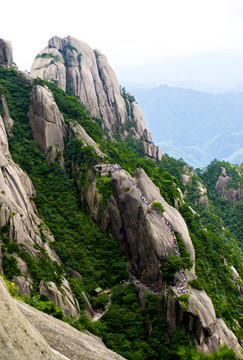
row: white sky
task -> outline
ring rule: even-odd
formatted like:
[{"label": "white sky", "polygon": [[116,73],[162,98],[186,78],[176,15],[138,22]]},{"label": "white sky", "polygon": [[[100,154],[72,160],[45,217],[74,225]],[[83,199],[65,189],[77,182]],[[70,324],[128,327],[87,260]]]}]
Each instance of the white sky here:
[{"label": "white sky", "polygon": [[12,0],[1,3],[0,37],[12,42],[14,61],[21,70],[29,70],[34,59],[38,52],[47,46],[48,39],[55,35],[62,37],[71,35],[87,43],[93,48],[97,48],[106,55],[110,64],[115,70],[127,66],[137,66],[161,60],[172,56],[185,55],[201,52],[210,52],[225,49],[243,49],[243,0],[124,0],[120,1],[110,0],[44,0],[36,2],[32,0]]}]

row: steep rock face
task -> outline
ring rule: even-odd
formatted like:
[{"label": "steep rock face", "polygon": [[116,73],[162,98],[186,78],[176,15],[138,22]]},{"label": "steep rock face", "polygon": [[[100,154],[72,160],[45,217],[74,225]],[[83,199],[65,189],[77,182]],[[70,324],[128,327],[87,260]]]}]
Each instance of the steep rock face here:
[{"label": "steep rock face", "polygon": [[4,66],[9,67],[12,65],[12,47],[10,42],[6,40],[2,39],[0,39],[0,65]]},{"label": "steep rock face", "polygon": [[190,335],[194,337],[198,349],[206,354],[218,349],[219,345],[223,345],[225,344],[231,347],[239,357],[241,353],[241,348],[236,337],[231,330],[229,330],[222,319],[217,319],[211,299],[207,296],[205,292],[194,289],[190,287],[190,295],[186,307],[177,297],[176,292],[172,289],[170,293],[165,296],[164,301],[164,308],[166,316],[166,320],[169,328],[169,332],[172,333],[178,325]]},{"label": "steep rock face", "polygon": [[56,82],[60,88],[77,97],[81,104],[85,105],[92,117],[100,118],[104,119],[104,124],[110,131],[111,135],[115,135],[119,133],[123,139],[130,135],[142,140],[142,144],[147,156],[152,159],[162,159],[161,151],[152,143],[151,134],[147,131],[144,119],[140,110],[133,97],[120,88],[116,77],[105,56],[98,50],[92,50],[87,44],[72,37],[60,38],[56,36],[49,40],[48,47],[39,53],[33,63],[31,70],[31,74],[34,78],[38,76],[46,80]]},{"label": "steep rock face", "polygon": [[0,333],[0,352],[2,360],[16,359],[21,360],[60,360],[64,359],[61,354],[54,353],[46,341],[40,334],[29,322],[19,310],[7,290],[0,276],[0,316],[1,320]]},{"label": "steep rock face", "polygon": [[51,92],[46,86],[41,86],[37,85],[33,90],[28,114],[29,122],[31,127],[34,140],[38,142],[42,151],[48,156],[48,158],[51,162],[55,161],[55,158],[57,151],[63,152],[64,148],[64,138],[66,137],[67,131],[64,121],[63,117],[58,108]]},{"label": "steep rock face", "polygon": [[[3,120],[0,115],[0,186],[1,190],[0,195],[0,228],[6,225],[9,227],[8,236],[11,242],[17,243],[23,249],[33,257],[37,259],[41,257],[40,251],[33,246],[37,245],[45,250],[51,260],[61,263],[55,251],[48,244],[55,240],[39,217],[34,203],[31,199],[35,194],[34,186],[29,178],[13,161],[9,152],[7,136]],[[13,254],[23,275],[14,277],[13,281],[20,287],[20,292],[23,296],[24,292],[30,293],[33,283],[27,267],[24,261],[17,255]],[[77,314],[78,306],[75,311],[72,305],[70,312]],[[42,233],[45,237],[45,244],[42,240]],[[63,287],[67,282],[64,278]],[[67,304],[68,296],[65,296]],[[2,242],[0,239],[0,246]]]},{"label": "steep rock face", "polygon": [[14,300],[18,307],[18,308],[29,321],[34,328],[41,334],[52,349],[54,349],[63,355],[68,360],[119,360],[123,360],[124,358],[112,351],[106,348],[101,339],[88,333],[82,333],[69,325],[59,320],[37,310],[24,303]]},{"label": "steep rock face", "polygon": [[10,136],[11,132],[11,129],[14,123],[13,119],[10,117],[8,108],[6,100],[4,96],[5,95],[1,95],[0,100],[1,101],[4,115],[3,119],[5,127],[5,128]]},{"label": "steep rock face", "polygon": [[226,174],[226,169],[222,167],[221,168],[221,174],[219,177],[215,187],[221,198],[231,202],[232,202],[234,206],[240,199],[243,193],[243,188],[239,186],[238,190],[233,188],[227,189],[227,185],[231,182],[231,177]]},{"label": "steep rock face", "polygon": [[[136,169],[133,179],[126,171],[117,172],[112,175],[111,181],[115,197],[111,197],[107,207],[113,232],[119,243],[121,248],[128,256],[131,261],[131,272],[144,283],[149,284],[157,291],[161,291],[162,280],[160,267],[163,262],[166,261],[169,255],[174,254],[174,245],[170,230],[166,222],[169,222],[175,232],[179,232],[190,255],[193,263],[195,259],[195,252],[185,223],[178,211],[167,203],[160,194],[159,190],[148,177],[143,169]],[[164,208],[163,219],[149,209],[147,205],[142,200],[137,188],[131,185],[131,181],[135,185],[140,189],[150,205],[154,202],[160,202]]]},{"label": "steep rock face", "polygon": [[79,305],[76,299],[72,293],[68,282],[65,278],[61,286],[62,293],[63,291],[65,295],[66,296],[63,295],[54,282],[48,282],[46,283],[42,280],[39,285],[39,292],[41,295],[45,295],[48,299],[48,300],[52,301],[58,306],[62,309],[65,316],[76,316],[77,314],[77,308],[79,311]]}]

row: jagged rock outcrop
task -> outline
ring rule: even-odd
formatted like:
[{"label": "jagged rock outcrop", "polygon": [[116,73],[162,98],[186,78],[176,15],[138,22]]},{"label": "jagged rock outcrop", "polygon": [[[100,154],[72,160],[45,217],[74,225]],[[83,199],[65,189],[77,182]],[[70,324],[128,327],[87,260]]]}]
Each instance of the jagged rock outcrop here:
[{"label": "jagged rock outcrop", "polygon": [[67,128],[64,122],[63,116],[59,110],[57,106],[53,96],[50,90],[45,86],[41,86],[37,85],[33,90],[28,114],[29,122],[31,127],[34,140],[37,141],[40,146],[41,151],[48,157],[49,161],[54,162],[57,152],[59,151],[62,153],[64,149],[64,139],[67,134]]},{"label": "jagged rock outcrop", "polygon": [[[9,229],[7,235],[9,238],[10,242],[15,242],[19,246],[33,257],[39,259],[41,258],[41,252],[33,246],[37,245],[44,249],[51,260],[60,263],[60,260],[55,252],[48,244],[55,240],[45,225],[39,218],[34,202],[30,199],[35,195],[35,189],[30,179],[13,161],[9,152],[7,136],[3,120],[0,115],[0,205],[0,228],[6,225]],[[32,279],[29,273],[25,262],[16,254],[12,254],[16,259],[20,270],[22,274],[21,276],[15,276],[13,279],[16,285],[20,287],[20,294],[30,293],[33,283]],[[68,296],[64,295],[67,306],[70,307],[70,313],[77,315],[78,309],[77,305],[75,311],[68,301]],[[63,279],[63,284],[67,285],[67,280]],[[42,239],[43,235],[46,238],[44,243]],[[0,240],[1,245],[3,240]]]},{"label": "jagged rock outcrop", "polygon": [[0,66],[4,66],[9,67],[12,65],[12,46],[10,42],[11,41],[3,40],[5,39],[0,39]]},{"label": "jagged rock outcrop", "polygon": [[219,177],[215,187],[221,198],[226,200],[232,202],[234,206],[240,199],[243,193],[243,188],[239,185],[238,189],[231,188],[227,189],[227,185],[232,181],[231,177],[227,175],[226,170],[225,168],[221,167],[221,174]]},{"label": "jagged rock outcrop", "polygon": [[85,105],[92,117],[100,118],[104,119],[104,124],[110,131],[111,135],[116,135],[120,133],[121,138],[124,139],[128,136],[131,135],[138,139],[141,138],[145,153],[150,159],[161,159],[162,155],[160,149],[153,144],[151,135],[146,128],[145,122],[140,109],[136,103],[134,97],[130,94],[125,92],[119,85],[114,72],[108,63],[107,58],[98,50],[92,50],[87,44],[72,37],[60,38],[55,36],[48,41],[48,47],[40,52],[32,64],[31,73],[32,77],[39,77],[57,83],[57,85],[68,93],[73,94],[77,97],[81,104]]},{"label": "jagged rock outcrop", "polygon": [[184,303],[180,301],[180,297],[178,298],[176,293],[173,288],[164,298],[164,309],[169,332],[172,333],[178,325],[188,334],[195,339],[195,341],[197,348],[207,354],[215,350],[217,351],[219,346],[225,344],[231,347],[239,357],[241,353],[241,348],[236,337],[231,330],[229,330],[222,319],[216,319],[215,311],[211,299],[206,295],[205,291],[200,291],[190,287],[190,294],[188,300]]}]

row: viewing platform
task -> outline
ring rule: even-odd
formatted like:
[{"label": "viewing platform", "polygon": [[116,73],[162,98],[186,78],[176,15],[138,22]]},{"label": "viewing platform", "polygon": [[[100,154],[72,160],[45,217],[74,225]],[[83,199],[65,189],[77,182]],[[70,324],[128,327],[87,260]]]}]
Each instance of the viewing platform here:
[{"label": "viewing platform", "polygon": [[120,171],[122,170],[120,165],[116,164],[112,164],[108,163],[108,164],[103,163],[99,163],[93,166],[93,167],[96,172],[100,174],[100,176],[111,176],[113,172]]}]

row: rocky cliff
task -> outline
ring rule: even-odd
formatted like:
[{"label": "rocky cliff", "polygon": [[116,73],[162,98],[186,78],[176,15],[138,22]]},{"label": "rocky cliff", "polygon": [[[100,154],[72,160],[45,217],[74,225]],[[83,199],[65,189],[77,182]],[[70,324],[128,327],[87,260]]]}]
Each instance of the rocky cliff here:
[{"label": "rocky cliff", "polygon": [[[13,256],[17,261],[17,266],[19,267],[21,275],[14,276],[13,280],[20,289],[20,294],[31,293],[33,285],[33,279],[26,263],[22,258],[21,254],[28,253],[32,258],[40,260],[44,255],[52,262],[60,264],[60,260],[55,252],[48,244],[55,240],[45,225],[40,219],[37,212],[35,204],[31,199],[35,194],[34,186],[28,176],[13,161],[9,151],[7,135],[2,117],[0,115],[0,186],[1,190],[0,195],[0,220],[1,234],[0,245],[6,244],[5,251],[5,259]],[[65,278],[59,290],[52,287],[47,295],[47,297],[61,307],[65,314],[71,316],[76,316],[79,309],[78,304],[72,293],[69,284]],[[15,244],[15,252],[11,251],[11,256],[9,253],[8,246],[9,242]],[[43,283],[39,285],[42,292],[48,284]],[[4,118],[8,113],[7,105],[5,101],[5,111]],[[0,250],[0,258],[2,263],[3,252]],[[40,249],[43,249],[46,255],[43,254]]]},{"label": "rocky cliff", "polygon": [[152,138],[150,132],[146,129],[146,125],[140,109],[136,103],[134,97],[119,86],[117,79],[105,56],[98,50],[93,50],[85,43],[70,36],[63,38],[59,38],[56,36],[49,40],[48,47],[39,53],[33,63],[30,74],[34,77],[39,77],[55,83],[62,89],[68,93],[75,95],[82,105],[83,103],[93,118],[100,118],[104,120],[104,125],[110,132],[111,137],[119,134],[123,140],[128,136],[132,136],[137,139],[141,139],[145,154],[152,159],[162,159],[161,151],[152,142]]},{"label": "rocky cliff", "polygon": [[[140,298],[142,306],[146,307],[143,298],[146,285],[152,288],[154,293],[158,293],[162,290],[164,297],[164,311],[170,334],[175,330],[177,326],[184,330],[189,336],[193,337],[198,350],[208,353],[218,349],[219,345],[229,345],[240,356],[241,348],[235,335],[227,327],[223,320],[216,318],[215,311],[211,300],[204,291],[200,291],[188,286],[186,302],[180,301],[181,292],[176,289],[184,280],[181,273],[177,272],[174,277],[174,286],[168,286],[163,279],[163,271],[161,265],[167,261],[169,256],[175,253],[172,231],[181,236],[193,264],[195,260],[194,248],[185,222],[177,210],[168,204],[161,195],[159,190],[142,169],[137,169],[132,177],[125,171],[121,170],[113,173],[111,179],[114,195],[110,197],[102,221],[99,203],[103,197],[98,192],[94,182],[87,188],[85,197],[90,211],[93,215],[97,222],[106,226],[110,224],[122,250],[128,257],[129,261],[128,266],[131,276],[139,280],[142,284],[137,288],[141,294]],[[188,280],[196,279],[194,265],[190,271],[185,269]],[[163,213],[153,210],[153,203],[160,203],[163,209]]]},{"label": "rocky cliff", "polygon": [[190,287],[190,296],[186,302],[180,301],[180,298],[173,289],[165,296],[164,307],[170,334],[176,327],[180,323],[180,327],[185,330],[187,334],[194,337],[197,348],[207,354],[218,349],[219,345],[227,345],[234,349],[235,353],[239,356],[241,356],[241,348],[236,337],[231,330],[229,330],[223,320],[216,318],[215,311],[211,300],[204,291],[197,290]]}]

